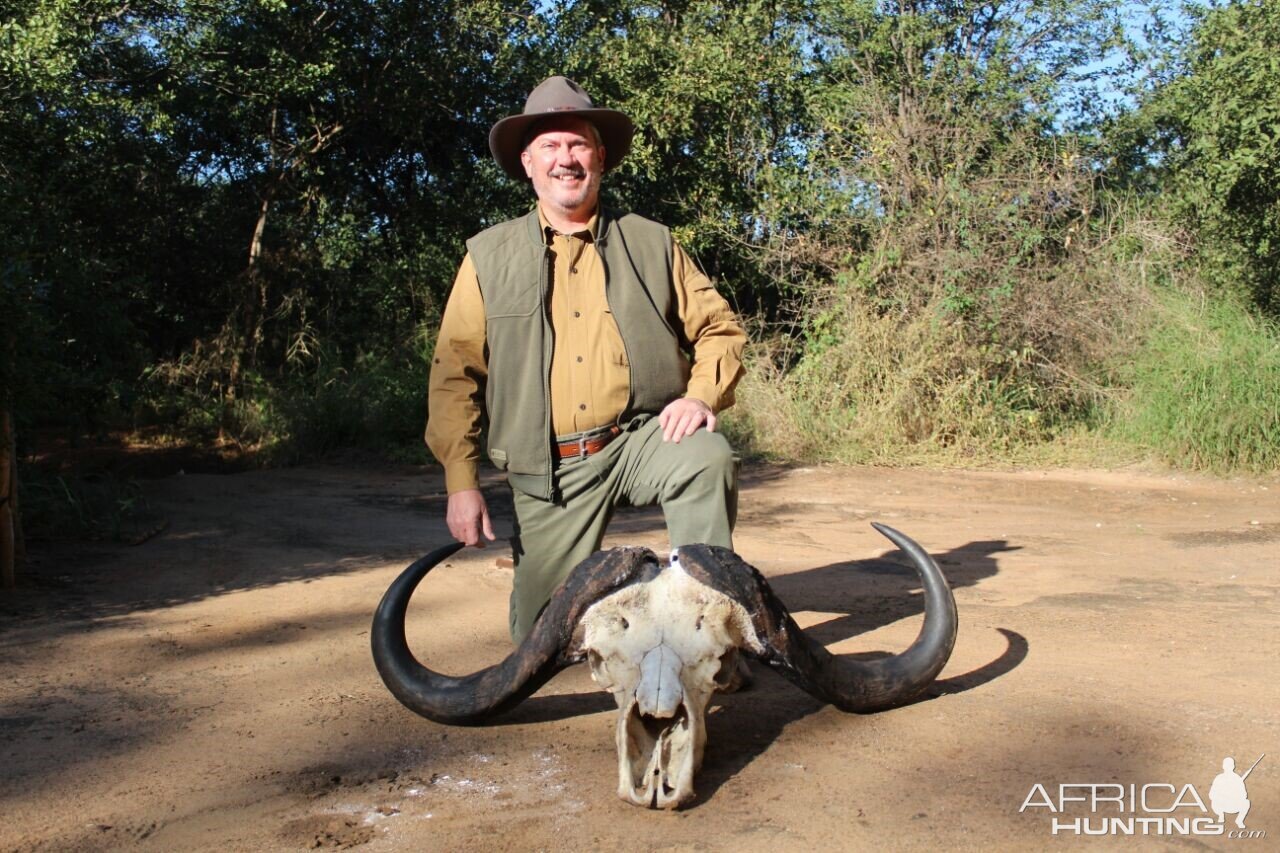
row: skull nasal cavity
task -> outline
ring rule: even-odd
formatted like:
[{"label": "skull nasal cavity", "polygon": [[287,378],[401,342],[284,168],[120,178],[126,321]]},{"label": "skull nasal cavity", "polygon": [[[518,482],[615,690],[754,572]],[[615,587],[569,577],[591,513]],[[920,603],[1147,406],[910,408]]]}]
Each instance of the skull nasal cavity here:
[{"label": "skull nasal cavity", "polygon": [[652,717],[669,718],[675,715],[682,702],[683,690],[680,680],[681,661],[672,649],[664,644],[652,649],[643,656],[640,668],[640,681],[636,691],[636,700],[641,713]]}]

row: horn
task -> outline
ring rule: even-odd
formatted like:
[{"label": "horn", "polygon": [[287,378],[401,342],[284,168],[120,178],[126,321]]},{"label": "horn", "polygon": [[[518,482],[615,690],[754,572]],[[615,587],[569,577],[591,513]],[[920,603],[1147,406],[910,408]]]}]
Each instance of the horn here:
[{"label": "horn", "polygon": [[954,598],[939,567],[916,542],[893,528],[874,522],[872,526],[911,558],[924,588],[925,623],[909,649],[892,657],[871,661],[856,661],[837,658],[801,630],[759,572],[726,549],[707,546],[685,546],[680,549],[681,565],[696,578],[740,602],[751,615],[757,633],[765,642],[766,652],[754,655],[811,694],[846,711],[868,712],[907,702],[934,680],[948,660],[956,639],[958,620]]},{"label": "horn", "polygon": [[583,612],[600,598],[656,572],[658,561],[651,551],[641,548],[621,548],[595,554],[580,563],[559,587],[522,643],[502,662],[467,676],[453,677],[434,672],[418,662],[409,649],[405,635],[405,614],[412,594],[431,569],[463,547],[459,542],[439,548],[411,564],[392,582],[375,612],[371,632],[372,652],[376,668],[391,693],[410,710],[436,722],[454,724],[476,724],[523,701],[565,667],[582,660],[582,654],[569,649],[572,632]]}]

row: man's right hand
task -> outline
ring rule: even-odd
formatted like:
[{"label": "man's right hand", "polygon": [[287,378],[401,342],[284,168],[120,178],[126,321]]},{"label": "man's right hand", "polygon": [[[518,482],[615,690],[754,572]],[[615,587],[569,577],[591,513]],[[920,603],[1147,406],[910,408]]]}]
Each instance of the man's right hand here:
[{"label": "man's right hand", "polygon": [[455,492],[448,497],[446,520],[451,535],[469,547],[484,548],[485,544],[481,535],[491,541],[495,540],[485,500],[479,488]]}]

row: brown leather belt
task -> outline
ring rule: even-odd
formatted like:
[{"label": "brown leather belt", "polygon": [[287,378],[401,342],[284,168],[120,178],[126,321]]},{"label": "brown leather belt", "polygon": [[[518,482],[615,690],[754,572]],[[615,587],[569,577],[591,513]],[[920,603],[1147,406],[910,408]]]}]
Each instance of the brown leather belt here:
[{"label": "brown leather belt", "polygon": [[556,445],[559,459],[564,460],[590,456],[602,450],[616,437],[622,432],[616,424],[605,430],[584,433],[577,437],[563,440],[557,440]]}]

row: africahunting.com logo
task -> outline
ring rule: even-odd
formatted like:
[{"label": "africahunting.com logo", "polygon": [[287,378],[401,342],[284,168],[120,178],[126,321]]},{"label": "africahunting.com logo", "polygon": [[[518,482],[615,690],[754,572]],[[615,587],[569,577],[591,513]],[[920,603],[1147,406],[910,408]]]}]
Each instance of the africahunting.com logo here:
[{"label": "africahunting.com logo", "polygon": [[1235,760],[1229,756],[1222,761],[1222,769],[1209,786],[1207,803],[1193,783],[1179,787],[1168,783],[1131,784],[1109,783],[1067,783],[1048,787],[1041,783],[1034,784],[1022,802],[1019,813],[1042,813],[1049,817],[1052,835],[1069,834],[1095,836],[1122,835],[1223,835],[1235,839],[1264,839],[1267,830],[1247,828],[1245,820],[1251,807],[1245,781],[1266,755],[1260,756],[1244,774],[1235,773]]}]

